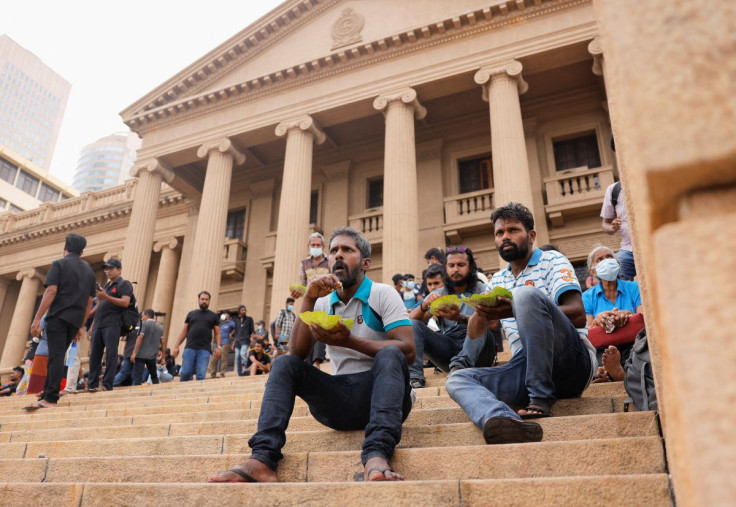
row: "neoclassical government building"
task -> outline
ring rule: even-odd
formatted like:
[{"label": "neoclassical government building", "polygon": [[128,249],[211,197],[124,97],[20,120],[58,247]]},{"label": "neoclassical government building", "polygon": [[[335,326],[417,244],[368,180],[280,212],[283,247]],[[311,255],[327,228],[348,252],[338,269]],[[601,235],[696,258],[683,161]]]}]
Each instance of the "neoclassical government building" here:
[{"label": "neoclassical government building", "polygon": [[101,262],[113,256],[122,260],[124,278],[133,281],[140,305],[166,314],[166,330],[170,340],[180,332],[186,312],[196,307],[196,294],[203,289],[213,293],[213,309],[231,309],[243,302],[252,316],[269,320],[283,306],[290,284],[296,283],[300,259],[307,255],[307,235],[316,230],[328,235],[336,227],[350,225],[364,232],[374,247],[370,277],[384,282],[397,272],[420,274],[428,247],[458,245],[472,247],[483,270],[499,269],[489,216],[494,207],[514,200],[534,209],[538,244],[553,243],[578,265],[596,242],[616,246],[618,239],[601,232],[599,213],[606,187],[619,178],[611,138],[604,60],[591,0],[288,0],[125,109],[121,114],[126,124],[143,139],[137,162],[126,184],[20,213],[0,214],[0,367],[4,372],[21,361],[46,270],[61,255],[65,235],[74,231],[89,239],[84,255],[102,279]]}]

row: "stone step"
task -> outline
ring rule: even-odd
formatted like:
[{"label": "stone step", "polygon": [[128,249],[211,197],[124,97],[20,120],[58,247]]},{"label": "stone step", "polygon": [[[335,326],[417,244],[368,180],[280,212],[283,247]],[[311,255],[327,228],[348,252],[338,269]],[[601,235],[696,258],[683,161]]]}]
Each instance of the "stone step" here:
[{"label": "stone step", "polygon": [[309,507],[320,507],[324,505],[383,506],[430,504],[440,506],[471,505],[525,507],[539,504],[547,506],[594,505],[604,500],[611,505],[629,505],[635,495],[636,504],[657,507],[672,506],[667,474],[646,475],[619,475],[525,479],[452,480],[387,482],[371,484],[355,483],[253,484],[246,487],[238,484],[205,484],[197,483],[171,484],[129,483],[123,484],[101,483],[30,483],[0,484],[0,493],[7,505],[23,505],[32,497],[35,504],[109,507],[111,498],[118,504],[146,506],[171,505],[196,505],[200,506],[243,505],[265,506],[298,504]]},{"label": "stone step", "polygon": [[[664,454],[661,439],[657,436],[531,443],[523,444],[412,448],[397,448],[392,465],[409,480],[430,480],[580,476],[593,475],[656,474],[665,472]],[[229,453],[226,446],[223,450],[222,437],[188,437],[183,439],[200,445],[188,447],[181,441],[175,446],[159,446],[155,439],[137,439],[138,453],[116,453],[111,445],[96,450],[110,450],[97,457],[83,451],[90,442],[76,442],[80,456],[46,455],[39,460],[30,448],[25,458],[7,459],[0,461],[6,481],[81,482],[201,482],[214,472],[227,469],[243,461],[249,453]],[[359,449],[347,451],[288,452],[279,467],[280,480],[284,482],[351,482],[362,469]]]}]

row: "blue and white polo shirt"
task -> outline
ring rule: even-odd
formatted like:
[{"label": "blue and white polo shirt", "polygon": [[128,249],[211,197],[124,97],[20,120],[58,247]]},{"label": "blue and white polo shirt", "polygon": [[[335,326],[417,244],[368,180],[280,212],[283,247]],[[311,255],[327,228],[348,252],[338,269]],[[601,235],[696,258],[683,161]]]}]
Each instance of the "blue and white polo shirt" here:
[{"label": "blue and white polo shirt", "polygon": [[[532,286],[540,290],[557,304],[563,293],[573,290],[581,293],[579,282],[574,273],[574,268],[564,255],[556,251],[545,251],[535,248],[527,265],[515,278],[509,265],[504,269],[494,274],[488,286],[489,290],[496,286],[500,286],[513,292],[521,286]],[[514,318],[501,319],[501,324],[513,354],[522,349],[517,323]],[[587,339],[587,328],[577,328],[578,334],[585,344],[592,356],[592,364],[596,365],[595,349]]]},{"label": "blue and white polo shirt", "polygon": [[[386,333],[392,329],[402,326],[412,326],[402,299],[394,287],[385,284],[376,283],[365,277],[352,298],[345,304],[340,301],[336,291],[317,300],[314,307],[314,311],[324,311],[334,315],[339,315],[346,319],[350,318],[354,319],[354,325],[351,332],[356,337],[373,340],[390,340]],[[373,358],[354,350],[342,347],[328,345],[327,349],[332,365],[332,375],[357,373],[369,370],[372,366]]]}]

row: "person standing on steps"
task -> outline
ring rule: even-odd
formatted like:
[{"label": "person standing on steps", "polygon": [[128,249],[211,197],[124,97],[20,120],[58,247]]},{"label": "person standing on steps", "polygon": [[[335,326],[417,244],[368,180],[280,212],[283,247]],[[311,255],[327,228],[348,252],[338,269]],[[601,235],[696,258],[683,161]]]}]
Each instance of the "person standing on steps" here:
[{"label": "person standing on steps", "polygon": [[194,373],[199,381],[205,379],[211,352],[211,343],[214,336],[216,343],[215,356],[220,356],[221,343],[220,330],[220,320],[216,313],[208,309],[211,298],[210,292],[202,291],[198,295],[199,309],[190,311],[185,320],[185,325],[176,341],[172,353],[173,357],[178,357],[180,345],[186,338],[187,342],[182,355],[182,362],[180,372],[180,382],[191,381]]}]

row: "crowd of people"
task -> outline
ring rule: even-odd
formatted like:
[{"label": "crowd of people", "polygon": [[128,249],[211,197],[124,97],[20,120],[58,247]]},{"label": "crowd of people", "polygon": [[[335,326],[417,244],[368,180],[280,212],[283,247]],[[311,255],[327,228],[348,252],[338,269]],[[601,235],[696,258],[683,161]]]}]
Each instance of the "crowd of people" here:
[{"label": "crowd of people", "polygon": [[[227,375],[230,351],[235,352],[235,375],[268,375],[256,432],[249,441],[253,454],[243,463],[209,478],[210,482],[266,482],[278,480],[277,468],[296,396],[308,403],[310,414],[326,426],[338,430],[365,430],[362,455],[364,481],[403,479],[391,466],[391,459],[416,395],[426,384],[424,369],[429,366],[449,373],[446,384],[448,394],[480,429],[487,444],[539,442],[544,430],[534,419],[551,416],[556,400],[580,396],[590,383],[622,380],[625,361],[637,334],[644,326],[641,297],[637,285],[622,194],[609,187],[602,212],[603,231],[623,234],[619,253],[599,244],[588,255],[587,270],[595,282],[584,293],[571,262],[551,244],[538,249],[533,215],[522,203],[511,203],[495,209],[491,216],[494,246],[507,265],[487,279],[477,265],[472,249],[460,245],[426,252],[427,267],[419,281],[411,274],[395,274],[391,285],[374,282],[365,276],[371,265],[371,245],[361,233],[349,227],[334,229],[327,243],[319,232],[308,237],[309,256],[300,263],[300,281],[270,327],[273,345],[264,321],[255,322],[242,304],[234,315],[210,311],[211,296],[206,290],[198,293],[198,307],[189,313],[171,351],[164,348],[163,332],[151,308],[144,311],[139,325],[128,335],[124,355],[116,357],[121,321],[112,317],[129,308],[133,285],[120,277],[121,262],[114,258],[103,265],[109,282],[103,287],[95,286],[93,272],[81,258],[85,238],[69,234],[63,258],[51,265],[41,305],[31,327],[33,337],[44,337],[48,348],[47,373],[39,401],[25,407],[30,410],[55,406],[61,387],[65,354],[84,332],[83,322],[90,320],[91,347],[87,391],[109,390],[128,381],[137,386],[148,376],[153,384],[176,377],[181,381]],[[432,309],[432,302],[449,295],[467,299],[500,287],[512,296],[498,296],[493,305],[456,302]],[[299,313],[315,311],[342,317],[338,324],[329,329],[297,319]],[[17,390],[25,369],[18,367],[0,394]],[[499,366],[496,359],[505,339],[512,355],[509,361]],[[331,375],[319,368],[325,360],[331,361]],[[79,371],[78,363],[68,357],[69,370]],[[181,351],[181,367],[177,372],[175,362]],[[103,349],[106,367],[102,372]]]}]

